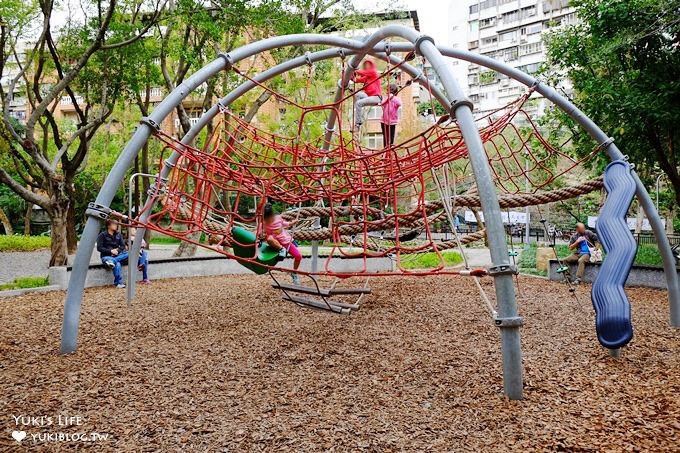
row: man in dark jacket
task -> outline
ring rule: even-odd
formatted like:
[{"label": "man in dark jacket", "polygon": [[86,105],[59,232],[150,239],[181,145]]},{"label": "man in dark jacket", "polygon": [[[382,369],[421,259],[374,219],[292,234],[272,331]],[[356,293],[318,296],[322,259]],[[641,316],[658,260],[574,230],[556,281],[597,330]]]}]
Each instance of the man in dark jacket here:
[{"label": "man in dark jacket", "polygon": [[122,268],[121,264],[128,258],[127,248],[122,236],[118,230],[119,225],[117,220],[109,219],[106,223],[106,230],[100,233],[97,239],[97,250],[99,251],[102,262],[113,271],[114,279],[114,285],[118,288],[125,288],[122,277]]},{"label": "man in dark jacket", "polygon": [[576,223],[576,233],[570,238],[569,247],[574,253],[563,260],[564,264],[578,264],[576,279],[572,282],[577,285],[580,284],[585,272],[585,264],[590,261],[590,248],[595,248],[598,241],[597,235],[593,232],[587,229],[583,223]]}]

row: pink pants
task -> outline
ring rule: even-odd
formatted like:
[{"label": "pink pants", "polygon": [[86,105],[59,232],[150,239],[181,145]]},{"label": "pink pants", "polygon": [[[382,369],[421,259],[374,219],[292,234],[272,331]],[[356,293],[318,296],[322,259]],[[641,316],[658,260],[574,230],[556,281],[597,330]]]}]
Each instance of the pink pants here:
[{"label": "pink pants", "polygon": [[289,254],[293,257],[295,261],[299,261],[302,260],[302,256],[299,250],[295,244],[293,243],[283,247],[287,247],[288,253]]}]

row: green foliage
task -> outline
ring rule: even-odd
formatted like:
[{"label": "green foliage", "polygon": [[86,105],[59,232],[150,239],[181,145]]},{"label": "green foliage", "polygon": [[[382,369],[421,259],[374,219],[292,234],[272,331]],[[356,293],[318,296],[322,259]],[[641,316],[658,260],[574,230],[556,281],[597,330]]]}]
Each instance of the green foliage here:
[{"label": "green foliage", "polygon": [[32,236],[14,235],[10,236],[6,235],[0,235],[0,252],[19,251],[32,251],[49,248],[51,242],[49,237],[41,236]]},{"label": "green foliage", "polygon": [[[548,63],[545,75],[555,84],[568,77],[574,86],[573,100],[585,113],[614,138],[623,153],[629,156],[643,180],[650,185],[659,168],[667,174],[673,186],[680,187],[680,176],[678,169],[680,134],[680,82],[680,47],[678,43],[680,23],[677,19],[680,9],[680,0],[574,0],[572,5],[576,6],[581,23],[554,33],[547,39]],[[573,133],[576,154],[583,156],[595,150],[595,145],[584,131],[576,127],[573,121],[560,112],[553,112],[553,119]],[[602,166],[606,158],[601,154],[597,165]],[[675,202],[680,201],[680,191],[675,192]]]},{"label": "green foliage", "polygon": [[420,115],[424,115],[431,114],[432,110],[432,104],[434,104],[434,108],[436,116],[442,116],[448,113],[446,109],[436,99],[432,103],[428,102],[423,102],[418,104],[417,109],[417,113]]},{"label": "green foliage", "polygon": [[639,245],[635,260],[635,265],[659,266],[659,267],[663,266],[663,261],[657,246],[655,245]]},{"label": "green foliage", "polygon": [[0,183],[0,205],[7,215],[13,225],[17,225],[20,221],[23,215],[26,205],[25,201],[6,186]]},{"label": "green foliage", "polygon": [[179,244],[181,241],[178,239],[173,237],[167,236],[153,236],[150,241],[151,244]]},{"label": "green foliage", "polygon": [[536,263],[537,245],[533,242],[530,246],[522,251],[517,262],[517,265],[521,272],[527,269],[531,269],[536,270]]},{"label": "green foliage", "polygon": [[[421,269],[436,268],[440,266],[441,262],[439,256],[434,252],[426,252],[428,253],[417,254],[412,258],[402,259],[401,263],[401,267],[405,269]],[[442,257],[446,266],[453,266],[462,263],[463,260],[459,253],[454,251],[448,251],[441,254]]]},{"label": "green foliage", "polygon": [[49,285],[48,277],[19,277],[12,282],[4,284],[0,284],[0,291],[7,290],[18,289],[33,288],[45,286]]}]

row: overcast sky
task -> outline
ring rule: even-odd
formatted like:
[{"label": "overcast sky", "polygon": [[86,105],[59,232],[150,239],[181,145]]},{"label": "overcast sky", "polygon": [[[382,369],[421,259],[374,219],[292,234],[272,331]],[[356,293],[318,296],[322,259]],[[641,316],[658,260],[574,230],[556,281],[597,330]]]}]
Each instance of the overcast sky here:
[{"label": "overcast sky", "polygon": [[[446,43],[448,36],[449,7],[454,1],[463,4],[466,0],[352,0],[358,9],[375,12],[393,9],[417,10],[420,23],[421,31],[431,36],[439,43]],[[80,2],[71,0],[59,1],[60,7],[53,18],[53,25],[59,26],[63,25],[69,15],[78,17],[83,15],[78,6]]]},{"label": "overcast sky", "polygon": [[431,36],[439,43],[447,43],[448,39],[449,8],[453,1],[463,5],[466,0],[357,0],[352,0],[357,8],[369,10],[370,11],[390,9],[396,9],[417,10],[420,24],[421,32]]}]

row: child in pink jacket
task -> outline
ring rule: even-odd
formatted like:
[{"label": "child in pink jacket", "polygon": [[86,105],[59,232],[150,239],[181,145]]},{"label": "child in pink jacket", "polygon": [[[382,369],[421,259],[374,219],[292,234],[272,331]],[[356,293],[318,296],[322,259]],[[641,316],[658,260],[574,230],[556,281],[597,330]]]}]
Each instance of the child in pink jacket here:
[{"label": "child in pink jacket", "polygon": [[389,91],[388,95],[381,103],[383,113],[381,123],[381,128],[383,136],[383,145],[385,148],[394,144],[394,139],[396,131],[396,126],[399,121],[399,110],[402,106],[402,102],[397,95],[399,88],[396,84],[392,83],[389,87]]},{"label": "child in pink jacket", "polygon": [[[294,270],[298,269],[302,260],[302,256],[299,250],[293,241],[292,235],[286,230],[296,222],[289,222],[285,220],[278,214],[274,210],[271,204],[267,203],[264,207],[263,214],[263,228],[267,243],[272,247],[279,250],[285,249],[294,259]],[[294,284],[299,284],[299,277],[297,273],[292,273],[292,279]]]}]

